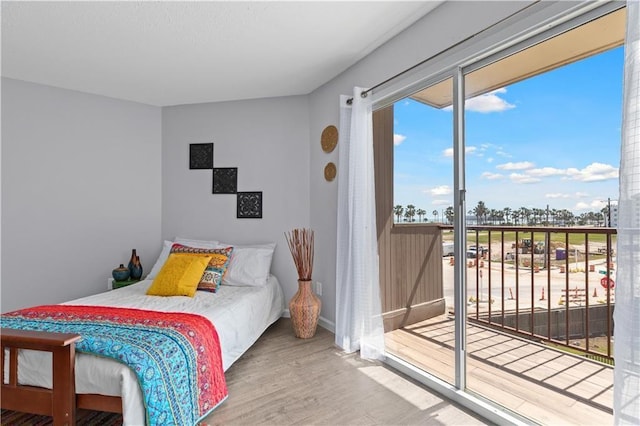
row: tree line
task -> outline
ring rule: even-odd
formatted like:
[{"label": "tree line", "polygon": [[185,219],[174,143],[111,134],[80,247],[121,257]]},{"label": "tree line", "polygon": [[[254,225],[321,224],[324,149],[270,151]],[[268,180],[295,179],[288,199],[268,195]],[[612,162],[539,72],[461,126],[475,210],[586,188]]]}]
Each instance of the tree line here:
[{"label": "tree line", "polygon": [[[515,209],[508,207],[500,209],[494,209],[487,207],[483,201],[479,201],[475,207],[468,211],[468,215],[474,217],[477,225],[488,225],[559,226],[610,226],[609,207],[608,205],[598,211],[587,212],[576,215],[568,209],[533,208],[523,207]],[[426,211],[410,204],[405,207],[401,205],[394,206],[393,212],[397,222],[429,222]],[[433,210],[433,221],[453,225],[454,213],[453,205],[441,211]]]}]

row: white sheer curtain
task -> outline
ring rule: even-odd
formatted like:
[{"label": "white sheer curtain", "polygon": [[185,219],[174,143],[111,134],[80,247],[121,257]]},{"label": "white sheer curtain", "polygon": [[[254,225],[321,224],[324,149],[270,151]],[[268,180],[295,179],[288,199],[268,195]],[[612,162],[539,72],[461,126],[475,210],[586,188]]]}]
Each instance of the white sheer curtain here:
[{"label": "white sheer curtain", "polygon": [[347,96],[341,96],[339,143],[338,196],[337,226],[336,313],[336,344],[348,352],[360,351],[360,357],[367,359],[381,359],[384,353],[384,333],[381,311],[378,268],[378,255],[375,204],[373,146],[372,107],[369,100],[359,95],[365,89],[354,87],[352,106],[347,104]]},{"label": "white sheer curtain", "polygon": [[615,330],[614,355],[615,359],[614,378],[614,423],[618,425],[640,425],[640,3],[636,0],[627,0],[627,30],[625,46],[624,82],[621,163],[620,168],[620,183],[618,235],[617,250],[618,262],[614,318]]}]

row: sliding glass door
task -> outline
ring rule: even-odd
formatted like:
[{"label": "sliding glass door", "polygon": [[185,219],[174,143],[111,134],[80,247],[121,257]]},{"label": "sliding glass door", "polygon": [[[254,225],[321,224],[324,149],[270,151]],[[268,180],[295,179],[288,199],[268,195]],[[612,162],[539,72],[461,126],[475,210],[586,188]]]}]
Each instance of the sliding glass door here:
[{"label": "sliding glass door", "polygon": [[615,295],[608,284],[615,274],[615,229],[611,229],[612,201],[617,195],[617,167],[619,156],[621,94],[625,9],[619,4],[610,4],[570,17],[559,17],[558,22],[480,58],[451,68],[386,109],[387,135],[376,142],[387,149],[378,155],[387,159],[385,177],[376,177],[385,185],[384,226],[379,223],[381,275],[387,349],[391,364],[416,377],[415,371],[427,374],[425,383],[485,414],[500,413],[541,423],[612,422],[612,309]]}]

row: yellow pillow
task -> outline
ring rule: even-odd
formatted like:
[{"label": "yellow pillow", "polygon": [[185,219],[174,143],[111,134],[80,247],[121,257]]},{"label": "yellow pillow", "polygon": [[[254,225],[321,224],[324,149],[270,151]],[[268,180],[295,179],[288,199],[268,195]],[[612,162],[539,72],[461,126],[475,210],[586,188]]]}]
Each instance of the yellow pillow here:
[{"label": "yellow pillow", "polygon": [[170,255],[158,274],[147,291],[146,295],[167,296],[186,296],[193,297],[205,269],[211,259],[211,256],[195,256],[175,253]]}]

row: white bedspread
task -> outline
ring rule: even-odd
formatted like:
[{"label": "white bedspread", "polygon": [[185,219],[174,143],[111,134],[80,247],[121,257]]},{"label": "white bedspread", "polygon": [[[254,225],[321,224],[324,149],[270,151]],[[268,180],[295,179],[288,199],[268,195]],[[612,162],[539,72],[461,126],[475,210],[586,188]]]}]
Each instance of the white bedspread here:
[{"label": "white bedspread", "polygon": [[[145,293],[152,281],[146,280],[127,287],[67,302],[64,304],[77,305],[97,305],[134,308],[168,312],[179,312],[199,314],[211,320],[218,332],[222,351],[223,367],[225,371],[257,340],[267,327],[279,318],[285,309],[283,292],[277,279],[272,275],[265,287],[240,287],[222,286],[218,293],[198,291],[193,298],[183,296],[169,297],[147,296]],[[124,425],[141,426],[145,424],[145,412],[140,389],[136,376],[128,367],[114,360],[79,353],[76,357],[76,393],[122,396]],[[51,388],[51,354],[31,351],[21,351],[19,358],[19,374],[18,379],[21,384]],[[5,377],[8,377],[8,365],[5,365]]]}]

